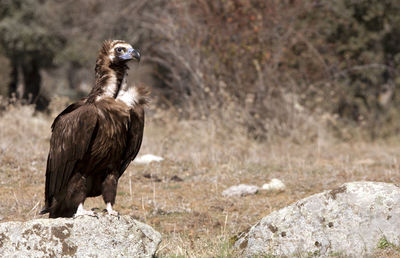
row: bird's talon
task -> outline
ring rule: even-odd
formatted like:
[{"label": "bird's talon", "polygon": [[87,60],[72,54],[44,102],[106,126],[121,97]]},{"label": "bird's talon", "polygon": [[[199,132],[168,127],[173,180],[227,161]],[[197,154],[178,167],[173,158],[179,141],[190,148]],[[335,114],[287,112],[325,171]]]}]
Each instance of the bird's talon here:
[{"label": "bird's talon", "polygon": [[116,211],[112,209],[112,207],[111,203],[107,203],[107,208],[106,210],[109,215],[115,216],[119,218],[119,213]]},{"label": "bird's talon", "polygon": [[120,217],[119,213],[113,210],[111,211],[106,212],[110,215],[118,217]]},{"label": "bird's talon", "polygon": [[80,204],[75,214],[74,213],[74,218],[80,217],[81,216],[85,216],[85,215],[94,217],[98,218],[97,214],[91,210],[87,210],[83,209],[83,204]]}]

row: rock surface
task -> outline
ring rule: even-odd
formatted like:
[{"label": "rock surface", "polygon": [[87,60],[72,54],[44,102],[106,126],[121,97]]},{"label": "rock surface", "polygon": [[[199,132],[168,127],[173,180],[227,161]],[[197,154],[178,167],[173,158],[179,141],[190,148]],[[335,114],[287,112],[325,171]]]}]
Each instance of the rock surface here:
[{"label": "rock surface", "polygon": [[244,196],[252,194],[256,194],[258,192],[259,188],[258,186],[253,185],[239,184],[241,185],[232,186],[222,192],[222,195],[226,197],[239,196]]},{"label": "rock surface", "polygon": [[161,235],[151,227],[135,220],[128,216],[117,217],[103,214],[99,214],[98,218],[89,216],[84,216],[73,219],[62,218],[56,219],[37,219],[25,222],[8,222],[0,223],[0,256],[3,257],[152,257],[155,253],[161,240]]},{"label": "rock surface", "polygon": [[289,206],[268,215],[255,225],[246,233],[241,234],[235,244],[242,254],[249,257],[265,255],[287,256],[296,255],[312,255],[325,256],[334,255],[359,257],[371,255],[377,248],[378,244],[382,239],[396,246],[400,246],[400,188],[392,184],[373,182],[355,182],[347,183],[336,189],[319,193],[296,202]]}]

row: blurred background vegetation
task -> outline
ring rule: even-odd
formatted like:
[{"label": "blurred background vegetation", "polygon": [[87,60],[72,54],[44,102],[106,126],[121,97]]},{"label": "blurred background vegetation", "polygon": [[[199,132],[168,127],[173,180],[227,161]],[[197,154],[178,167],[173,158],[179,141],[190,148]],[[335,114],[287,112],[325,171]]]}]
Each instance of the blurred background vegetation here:
[{"label": "blurred background vegetation", "polygon": [[299,142],[316,140],[324,133],[347,141],[356,137],[374,139],[396,135],[400,128],[400,97],[398,92],[400,81],[400,2],[391,0],[340,0],[334,1],[312,0],[129,0],[107,1],[103,0],[0,0],[0,95],[35,105],[38,110],[45,111],[56,96],[67,96],[72,102],[88,93],[94,80],[94,65],[99,47],[104,39],[124,39],[140,49],[143,57],[141,65],[131,68],[131,82],[148,84],[153,90],[154,110],[170,110],[180,119],[213,119],[228,130],[234,127],[245,128],[249,136],[268,141],[283,137]]}]

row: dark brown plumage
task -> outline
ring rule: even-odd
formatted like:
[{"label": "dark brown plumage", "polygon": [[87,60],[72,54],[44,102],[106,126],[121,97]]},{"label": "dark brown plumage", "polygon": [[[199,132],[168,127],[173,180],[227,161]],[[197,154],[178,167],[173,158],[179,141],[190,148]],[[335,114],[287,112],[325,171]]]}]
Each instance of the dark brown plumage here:
[{"label": "dark brown plumage", "polygon": [[129,87],[126,80],[128,67],[127,62],[133,59],[140,60],[140,54],[124,41],[105,41],[101,49],[96,64],[96,82],[90,94],[85,98],[69,106],[60,114],[55,119],[52,126],[52,133],[46,171],[45,205],[40,214],[49,213],[49,218],[64,217],[70,217],[74,215],[92,214],[92,212],[83,210],[83,204],[86,198],[102,195],[109,213],[114,215],[118,214],[111,208],[115,201],[118,179],[124,172],[131,161],[136,157],[142,142],[144,123],[144,106],[147,102],[148,92],[145,87]]}]

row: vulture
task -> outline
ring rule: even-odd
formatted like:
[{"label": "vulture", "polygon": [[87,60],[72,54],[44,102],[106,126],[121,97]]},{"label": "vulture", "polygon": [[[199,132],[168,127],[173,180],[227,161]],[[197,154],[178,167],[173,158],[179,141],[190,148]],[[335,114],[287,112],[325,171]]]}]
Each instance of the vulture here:
[{"label": "vulture", "polygon": [[103,199],[106,204],[108,214],[117,216],[118,212],[112,209],[115,202],[118,181],[130,163],[136,156],[141,146],[144,126],[144,108],[148,101],[149,92],[145,86],[135,87],[128,85],[127,78],[128,62],[133,60],[139,62],[141,53],[123,40],[109,40],[104,42],[99,52],[95,68],[95,84],[88,96],[70,105],[56,117],[52,125],[52,133],[50,141],[50,148],[47,161],[45,189],[45,204],[40,214],[49,213],[50,218],[79,216],[84,215],[95,215],[93,211],[84,209],[83,205],[87,197],[94,197],[102,195]]}]

